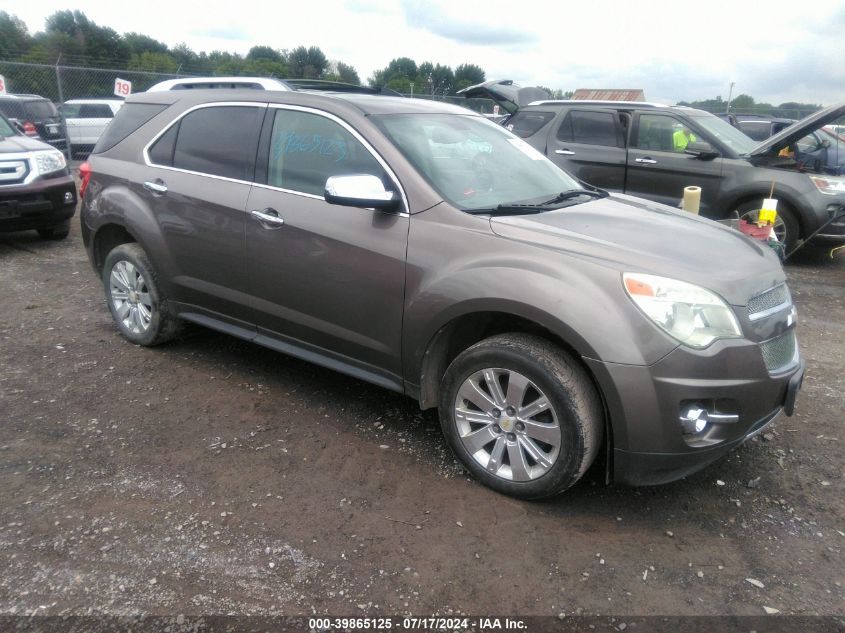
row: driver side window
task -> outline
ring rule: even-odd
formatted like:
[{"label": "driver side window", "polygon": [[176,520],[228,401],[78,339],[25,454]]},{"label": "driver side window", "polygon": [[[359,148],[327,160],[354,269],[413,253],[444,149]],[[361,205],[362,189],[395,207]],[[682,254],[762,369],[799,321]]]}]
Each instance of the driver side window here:
[{"label": "driver side window", "polygon": [[323,196],[326,181],[329,177],[338,175],[373,174],[386,182],[383,168],[368,150],[347,130],[336,122],[317,114],[293,110],[279,109],[275,112],[271,134],[267,178],[268,185],[288,190]]},{"label": "driver side window", "polygon": [[639,149],[683,153],[688,144],[699,140],[695,133],[679,119],[672,116],[660,114],[640,114],[638,127],[633,146]]}]

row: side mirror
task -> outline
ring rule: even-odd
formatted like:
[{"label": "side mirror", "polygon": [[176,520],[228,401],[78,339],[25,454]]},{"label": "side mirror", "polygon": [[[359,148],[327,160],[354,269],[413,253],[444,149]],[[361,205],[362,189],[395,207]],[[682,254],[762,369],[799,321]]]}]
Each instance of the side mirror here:
[{"label": "side mirror", "polygon": [[325,186],[324,199],[331,204],[361,208],[372,208],[386,210],[392,210],[398,208],[399,200],[395,192],[386,190],[381,179],[376,176],[367,174],[358,175],[350,175],[332,176],[327,179]]},{"label": "side mirror", "polygon": [[686,154],[689,154],[703,160],[711,160],[719,156],[719,153],[715,150],[712,147],[708,142],[702,141],[695,141],[689,143],[684,150]]}]

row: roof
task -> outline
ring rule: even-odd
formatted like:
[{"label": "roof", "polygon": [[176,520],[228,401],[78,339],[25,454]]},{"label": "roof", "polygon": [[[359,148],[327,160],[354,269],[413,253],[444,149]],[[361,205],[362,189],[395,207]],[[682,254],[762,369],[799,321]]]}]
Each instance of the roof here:
[{"label": "roof", "polygon": [[572,97],[573,100],[600,100],[617,101],[640,102],[645,101],[644,89],[576,89]]},{"label": "roof", "polygon": [[683,106],[668,106],[664,104],[646,102],[630,101],[596,100],[545,100],[532,102],[528,105],[570,105],[574,106],[593,105],[614,107],[623,106],[627,106],[639,108],[660,108],[681,107]]},{"label": "roof", "polygon": [[371,114],[438,113],[447,114],[480,115],[466,108],[442,102],[419,99],[368,94],[332,92],[249,90],[229,89],[200,89],[195,90],[172,90],[156,92],[143,92],[130,95],[127,99],[126,103],[152,103],[168,105],[184,100],[192,104],[198,104],[216,102],[257,102],[302,105],[319,109],[321,105],[331,101],[334,105],[345,104],[353,107],[366,115]]}]

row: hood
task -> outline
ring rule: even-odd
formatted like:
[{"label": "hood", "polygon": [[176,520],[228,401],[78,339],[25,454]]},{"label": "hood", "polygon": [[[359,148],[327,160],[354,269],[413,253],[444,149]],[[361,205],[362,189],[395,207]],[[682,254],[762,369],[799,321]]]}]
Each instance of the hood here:
[{"label": "hood", "polygon": [[15,136],[0,137],[0,155],[10,153],[17,153],[29,151],[44,150],[54,149],[45,142],[22,135],[13,135]]},{"label": "hood", "polygon": [[552,99],[551,95],[544,88],[534,87],[522,87],[510,80],[492,80],[465,88],[456,93],[467,98],[486,98],[491,99],[512,115],[522,107],[534,101]]},{"label": "hood", "polygon": [[502,237],[522,241],[572,254],[604,261],[606,265],[624,272],[640,272],[678,279],[704,287],[717,293],[733,305],[744,306],[750,297],[785,281],[785,275],[772,249],[716,222],[662,205],[628,196],[615,194],[610,197],[535,215],[495,216],[490,219],[492,231]]},{"label": "hood", "polygon": [[800,120],[756,146],[749,154],[753,156],[776,153],[796,141],[845,115],[845,103],[840,103],[826,108]]}]

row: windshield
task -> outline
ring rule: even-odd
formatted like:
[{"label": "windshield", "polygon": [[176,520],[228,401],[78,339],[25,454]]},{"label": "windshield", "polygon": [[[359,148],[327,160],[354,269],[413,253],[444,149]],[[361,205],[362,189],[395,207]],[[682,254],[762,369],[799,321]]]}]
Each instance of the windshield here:
[{"label": "windshield", "polygon": [[694,117],[694,121],[704,130],[720,142],[740,155],[748,154],[759,144],[739,130],[723,120],[713,115],[703,115]]},{"label": "windshield", "polygon": [[453,205],[469,212],[516,204],[534,204],[554,198],[562,192],[583,188],[576,180],[553,164],[542,154],[500,126],[479,116],[452,114],[396,114],[373,117],[376,123],[441,196]]}]

